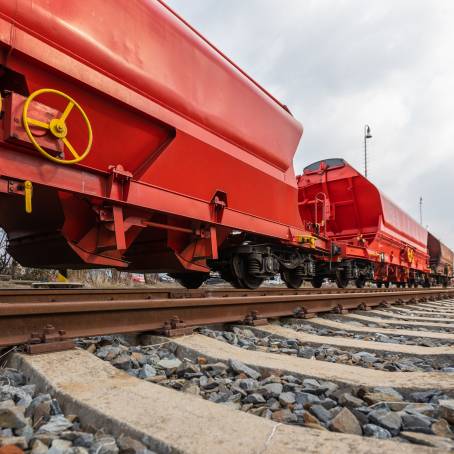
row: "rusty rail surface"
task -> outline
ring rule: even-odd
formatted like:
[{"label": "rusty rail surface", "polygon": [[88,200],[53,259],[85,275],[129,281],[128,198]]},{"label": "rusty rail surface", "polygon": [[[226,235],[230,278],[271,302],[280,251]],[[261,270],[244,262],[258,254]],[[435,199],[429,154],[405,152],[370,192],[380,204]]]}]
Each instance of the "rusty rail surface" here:
[{"label": "rusty rail surface", "polygon": [[286,316],[310,317],[317,313],[361,308],[365,309],[386,304],[416,302],[454,297],[454,289],[415,290],[376,292],[362,292],[327,294],[302,294],[297,292],[262,296],[254,292],[238,292],[236,296],[218,296],[161,298],[159,292],[155,294],[156,298],[145,299],[57,301],[53,302],[33,300],[33,295],[29,295],[30,302],[20,302],[0,303],[0,346],[7,346],[30,343],[45,343],[80,337],[118,333],[132,333],[164,330],[170,333],[181,334],[185,328],[217,323],[244,322],[258,323],[262,320]]},{"label": "rusty rail surface", "polygon": [[[218,297],[247,296],[298,295],[369,293],[412,292],[424,292],[428,289],[424,289],[368,288],[361,289],[353,288],[340,289],[334,287],[289,289],[285,287],[262,287],[256,290],[235,289],[229,286],[223,287],[219,286],[190,290],[179,287],[145,288],[79,288],[75,289],[67,288],[39,288],[22,288],[18,289],[0,288],[0,303],[21,302],[49,302],[121,300],[156,299],[193,298]],[[438,288],[432,290],[443,290]]]}]

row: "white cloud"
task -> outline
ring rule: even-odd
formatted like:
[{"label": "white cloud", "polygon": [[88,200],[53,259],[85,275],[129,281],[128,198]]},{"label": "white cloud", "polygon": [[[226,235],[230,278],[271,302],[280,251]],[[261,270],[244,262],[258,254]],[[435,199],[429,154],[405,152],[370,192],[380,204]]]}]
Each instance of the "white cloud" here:
[{"label": "white cloud", "polygon": [[298,172],[308,163],[327,157],[343,157],[359,169],[363,168],[363,129],[365,122],[371,125],[373,137],[368,144],[370,160],[369,173],[373,182],[403,208],[418,219],[418,196],[424,196],[424,222],[454,248],[454,205],[451,197],[454,171],[454,53],[452,49],[454,42],[454,3],[450,0],[410,0],[370,2],[355,0],[233,0],[223,2],[212,0],[168,0],[170,5],[268,90],[286,104],[306,129],[295,159],[295,167]]}]

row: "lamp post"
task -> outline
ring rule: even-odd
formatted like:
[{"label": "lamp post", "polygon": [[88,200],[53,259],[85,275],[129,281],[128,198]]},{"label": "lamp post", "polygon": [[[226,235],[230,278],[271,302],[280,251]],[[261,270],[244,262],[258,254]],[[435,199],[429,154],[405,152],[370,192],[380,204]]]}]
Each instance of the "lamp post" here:
[{"label": "lamp post", "polygon": [[419,204],[420,218],[420,224],[423,225],[423,197],[421,196],[419,200]]},{"label": "lamp post", "polygon": [[370,127],[370,126],[366,124],[364,127],[364,166],[365,172],[364,172],[366,179],[367,177],[367,139],[373,138],[372,137]]}]

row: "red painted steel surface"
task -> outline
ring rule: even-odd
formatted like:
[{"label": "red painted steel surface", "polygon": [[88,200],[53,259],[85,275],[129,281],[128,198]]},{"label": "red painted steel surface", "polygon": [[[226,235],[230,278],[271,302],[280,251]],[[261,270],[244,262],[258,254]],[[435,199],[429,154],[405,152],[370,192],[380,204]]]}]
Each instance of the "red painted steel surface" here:
[{"label": "red painted steel surface", "polygon": [[428,232],[421,225],[385,196],[380,193],[383,224],[383,227],[391,230],[396,237],[411,244],[416,244],[420,249],[425,249],[427,244],[427,236]]},{"label": "red painted steel surface", "polygon": [[[299,207],[302,218],[318,224],[326,224],[328,237],[353,246],[346,250],[347,255],[362,257],[377,262],[382,261],[386,263],[427,272],[427,238],[428,232],[413,219],[387,198],[368,180],[342,159],[333,159],[315,163],[307,167],[302,175],[298,177],[299,195]],[[314,203],[317,197],[325,202]],[[315,216],[315,208],[317,204],[317,220]],[[359,248],[358,253],[353,247]]]},{"label": "red painted steel surface", "polygon": [[[17,1],[1,0],[0,5],[1,14],[10,22],[14,21],[17,27],[36,37],[143,94],[156,102],[209,129],[284,170],[291,166],[293,156],[301,135],[301,128],[298,122],[290,117],[281,105],[249,78],[245,76],[216,50],[184,23],[170,10],[158,1],[142,1],[118,0],[111,2],[100,0],[70,4],[56,0]],[[97,155],[92,157],[92,164],[102,168],[103,162]],[[137,151],[147,159],[147,150]],[[9,44],[15,45],[13,32]]]},{"label": "red painted steel surface", "polygon": [[452,277],[453,273],[454,257],[454,252],[445,245],[437,238],[429,232],[428,237],[428,249],[432,271],[446,276]]},{"label": "red painted steel surface", "polygon": [[[234,228],[292,243],[296,235],[306,234],[297,207],[297,188],[292,162],[303,128],[282,105],[159,1],[96,0],[72,3],[50,0],[0,0],[0,60],[4,67],[24,76],[28,90],[18,90],[22,96],[41,88],[57,89],[76,99],[87,113],[93,128],[93,148],[85,160],[73,166],[63,166],[47,161],[25,141],[12,144],[2,124],[4,141],[0,143],[0,191],[0,223],[10,235],[12,252],[27,265],[48,266],[115,266],[149,270],[174,271],[179,269],[206,270],[206,259],[217,255],[216,250]],[[8,195],[8,180],[32,180],[34,209],[32,215],[24,214],[21,194]],[[86,129],[80,116],[72,115],[68,119],[69,139],[76,149],[83,150],[87,139]],[[67,101],[45,94],[39,101],[51,109],[64,110]],[[152,225],[170,225],[174,228],[145,228],[144,221]],[[225,205],[220,208],[212,202],[220,198]],[[12,120],[12,112],[5,112],[5,118]]]}]

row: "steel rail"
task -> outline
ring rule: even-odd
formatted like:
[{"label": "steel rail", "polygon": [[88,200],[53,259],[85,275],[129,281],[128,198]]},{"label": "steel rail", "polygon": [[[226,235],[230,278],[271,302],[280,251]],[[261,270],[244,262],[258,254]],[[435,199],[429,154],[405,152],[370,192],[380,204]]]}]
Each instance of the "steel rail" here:
[{"label": "steel rail", "polygon": [[24,288],[20,289],[0,288],[0,303],[19,302],[47,302],[72,301],[132,300],[141,299],[163,299],[186,298],[248,296],[254,295],[263,296],[281,295],[332,294],[371,293],[408,292],[424,292],[428,289],[388,289],[366,288],[362,289],[352,288],[342,289],[329,287],[317,289],[311,288],[289,289],[285,287],[262,287],[256,290],[236,289],[227,286],[225,287],[211,287],[194,290],[189,290],[179,287],[145,288],[62,288],[55,289],[49,288]]},{"label": "steel rail", "polygon": [[145,332],[162,329],[171,320],[177,318],[189,327],[193,327],[217,323],[240,322],[251,316],[264,319],[298,315],[303,316],[329,311],[376,307],[384,303],[395,303],[424,301],[428,298],[443,299],[454,297],[454,289],[425,290],[324,294],[310,294],[258,295],[250,292],[245,296],[140,299],[132,300],[70,301],[44,302],[22,302],[0,303],[0,346],[7,346],[28,343],[34,333],[43,333],[49,325],[62,332],[65,339],[98,335]]}]

